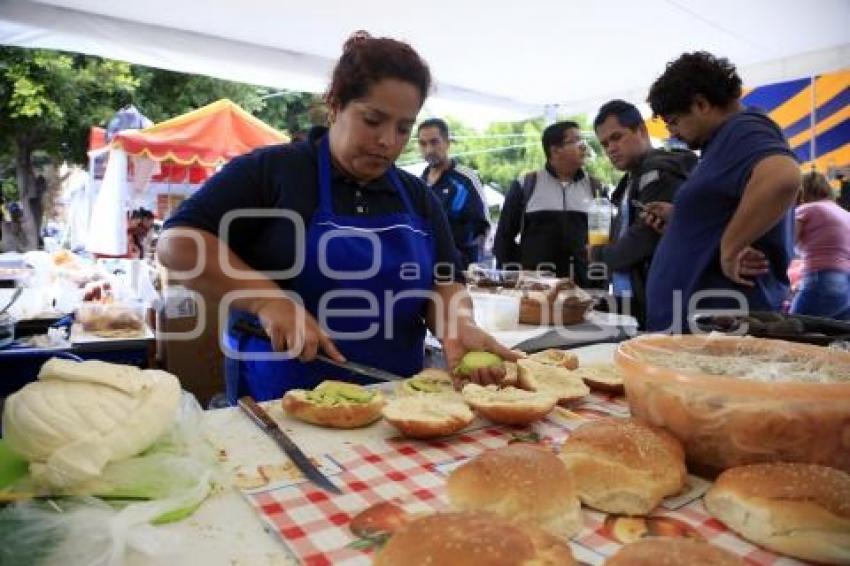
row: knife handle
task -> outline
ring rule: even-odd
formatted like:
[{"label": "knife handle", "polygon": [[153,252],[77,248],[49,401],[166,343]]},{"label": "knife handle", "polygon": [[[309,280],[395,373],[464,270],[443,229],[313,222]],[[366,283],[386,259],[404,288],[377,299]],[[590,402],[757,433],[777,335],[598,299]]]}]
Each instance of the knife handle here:
[{"label": "knife handle", "polygon": [[268,429],[272,429],[279,428],[277,424],[268,414],[264,409],[261,408],[251,396],[244,396],[238,399],[237,403],[261,428]]}]

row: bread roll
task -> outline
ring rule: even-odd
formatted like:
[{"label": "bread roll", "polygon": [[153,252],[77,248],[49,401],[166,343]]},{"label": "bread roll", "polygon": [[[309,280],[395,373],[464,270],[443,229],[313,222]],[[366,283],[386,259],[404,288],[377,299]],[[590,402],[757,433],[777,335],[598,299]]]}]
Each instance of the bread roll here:
[{"label": "bread roll", "polygon": [[447,481],[447,492],[452,507],[460,511],[481,510],[493,512],[507,519],[535,524],[553,535],[563,539],[570,538],[580,530],[583,524],[579,501],[577,497],[573,477],[561,460],[549,450],[525,443],[516,443],[504,447],[486,451],[453,471]]},{"label": "bread roll", "polygon": [[461,397],[454,399],[440,395],[430,395],[426,394],[399,398],[391,401],[383,408],[383,417],[406,437],[425,439],[449,435],[460,431],[472,422],[474,415],[468,406],[463,402]]},{"label": "bread roll", "polygon": [[603,391],[608,393],[621,394],[624,392],[624,378],[615,365],[610,364],[599,364],[582,366],[573,371],[573,374],[579,377],[592,389]]},{"label": "bread roll", "polygon": [[556,349],[547,349],[530,355],[526,358],[536,362],[565,368],[566,369],[573,370],[579,367],[579,361],[577,356],[573,353],[568,351]]},{"label": "bread roll", "polygon": [[375,566],[412,566],[416,565],[453,566],[571,566],[575,564],[568,544],[535,527],[511,522],[489,513],[478,512],[439,513],[416,518],[396,532],[377,555],[374,562]]},{"label": "bread roll", "polygon": [[413,376],[409,379],[399,382],[396,387],[396,393],[398,396],[425,395],[442,395],[450,397],[454,397],[459,401],[463,402],[462,397],[454,388],[453,381],[450,374],[444,370],[435,368],[426,368],[421,372]]},{"label": "bread roll", "polygon": [[529,359],[522,359],[517,362],[519,374],[518,379],[520,387],[532,391],[549,393],[557,397],[559,402],[566,402],[581,398],[591,391],[577,374],[560,366],[543,364]]},{"label": "bread roll", "polygon": [[463,396],[467,403],[483,416],[496,423],[518,425],[528,424],[544,417],[552,410],[557,402],[557,397],[551,394],[543,392],[532,392],[510,387],[500,389],[493,385],[484,387],[476,384],[468,384],[462,389]]},{"label": "bread roll", "polygon": [[789,463],[768,463],[736,467],[723,472],[705,497],[705,505],[710,513],[744,538],[779,553],[801,559],[834,564],[850,564],[850,475],[840,470],[811,464]]},{"label": "bread roll", "polygon": [[703,541],[685,538],[651,537],[627,545],[622,548],[605,562],[605,566],[746,566],[746,561],[726,550]]},{"label": "bread roll", "polygon": [[604,418],[583,425],[570,435],[563,446],[560,456],[575,477],[579,497],[584,504],[603,512],[630,515],[646,515],[656,507],[664,497],[679,493],[684,486],[687,474],[683,449],[678,440],[667,432],[634,419]]},{"label": "bread roll", "polygon": [[299,420],[325,427],[347,429],[363,427],[381,418],[381,410],[385,401],[381,391],[364,388],[356,384],[327,380],[311,391],[297,389],[288,391],[282,399],[282,405],[285,412]]},{"label": "bread roll", "polygon": [[504,387],[511,386],[516,386],[518,382],[518,365],[514,362],[504,361],[505,376],[500,384]]}]

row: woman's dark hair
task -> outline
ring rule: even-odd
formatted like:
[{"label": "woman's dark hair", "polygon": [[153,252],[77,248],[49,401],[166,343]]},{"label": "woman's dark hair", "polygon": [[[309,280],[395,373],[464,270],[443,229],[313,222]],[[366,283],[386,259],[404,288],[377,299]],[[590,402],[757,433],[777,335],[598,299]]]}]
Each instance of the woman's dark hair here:
[{"label": "woman's dark hair", "polygon": [[701,95],[714,106],[725,108],[742,96],[742,82],[734,65],[726,58],[719,58],[705,51],[682,54],[678,59],[668,63],[664,72],[651,86],[647,100],[653,112],[657,116],[688,112],[696,96]]},{"label": "woman's dark hair", "polygon": [[552,146],[560,146],[564,141],[565,132],[570,129],[580,129],[579,124],[573,121],[561,121],[550,125],[543,131],[541,140],[543,148],[547,161],[550,157]]},{"label": "woman's dark hair", "polygon": [[343,47],[343,52],[334,69],[329,87],[325,95],[325,100],[329,106],[341,109],[353,100],[363,97],[373,85],[384,79],[395,79],[410,83],[418,89],[423,103],[426,98],[431,85],[431,75],[428,66],[409,44],[390,38],[376,38],[364,31],[358,31],[351,35]]},{"label": "woman's dark hair", "polygon": [[833,192],[826,178],[823,174],[814,171],[803,175],[802,182],[802,190],[801,199],[803,203],[835,198]]}]

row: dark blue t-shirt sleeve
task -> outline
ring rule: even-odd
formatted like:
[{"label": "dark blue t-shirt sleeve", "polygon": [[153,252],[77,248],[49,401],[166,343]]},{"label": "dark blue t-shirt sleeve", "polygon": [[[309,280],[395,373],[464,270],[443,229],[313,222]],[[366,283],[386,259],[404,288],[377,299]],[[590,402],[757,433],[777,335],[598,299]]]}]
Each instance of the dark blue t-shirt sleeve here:
[{"label": "dark blue t-shirt sleeve", "polygon": [[180,226],[198,228],[219,236],[220,222],[227,212],[235,210],[268,207],[259,175],[260,168],[254,155],[248,154],[233,159],[218,172],[205,182],[203,186],[181,205],[177,210],[165,223],[165,228]]},{"label": "dark blue t-shirt sleeve", "polygon": [[735,152],[740,156],[740,162],[736,164],[741,177],[736,185],[738,189],[738,198],[742,195],[754,168],[762,160],[773,155],[786,155],[796,160],[796,156],[779,128],[767,116],[754,116],[750,115],[744,124],[747,126],[736,129],[734,135],[730,137],[729,142],[732,147],[739,149]]}]

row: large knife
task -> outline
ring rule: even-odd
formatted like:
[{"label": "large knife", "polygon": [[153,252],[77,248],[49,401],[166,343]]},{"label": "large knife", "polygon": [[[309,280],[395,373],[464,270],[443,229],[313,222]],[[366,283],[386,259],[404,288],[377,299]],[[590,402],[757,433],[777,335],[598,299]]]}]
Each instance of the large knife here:
[{"label": "large knife", "polygon": [[316,359],[328,364],[382,381],[398,381],[407,379],[399,375],[381,369],[368,366],[347,360],[346,362],[338,362],[322,354],[317,354]]},{"label": "large knife", "polygon": [[268,414],[265,410],[260,407],[252,397],[245,396],[238,399],[238,405],[262,430],[272,437],[308,480],[325,490],[337,494],[342,494],[341,490],[326,477],[300,449]]},{"label": "large knife", "polygon": [[[322,354],[317,354],[316,359],[325,363],[350,371],[373,378],[379,381],[398,381],[407,379],[399,375],[377,368],[350,361],[342,362],[338,362]],[[244,320],[239,320],[233,324],[233,329],[258,338],[269,340],[268,335],[262,327],[250,323]]]}]

